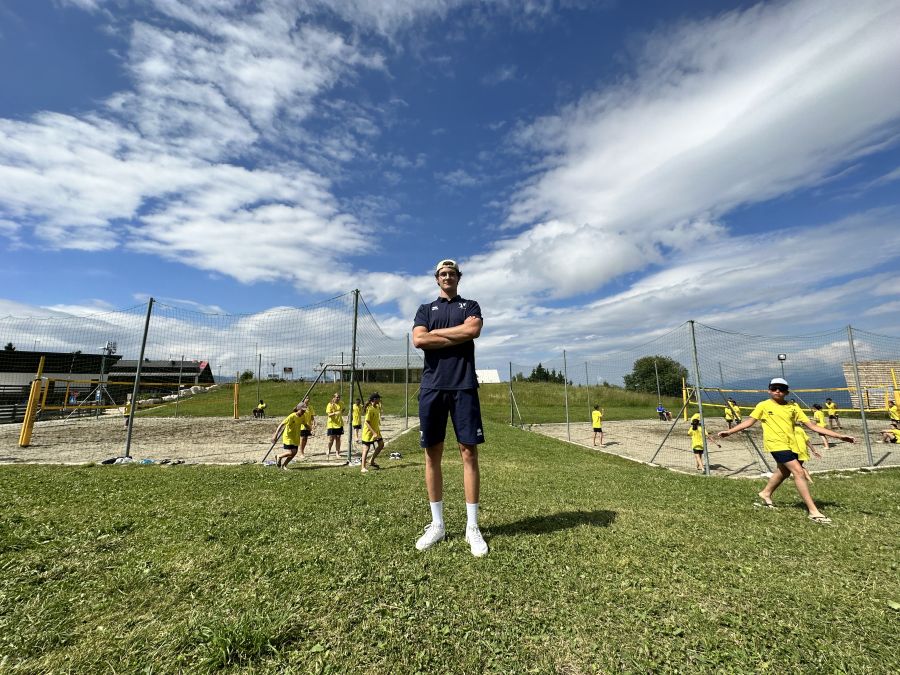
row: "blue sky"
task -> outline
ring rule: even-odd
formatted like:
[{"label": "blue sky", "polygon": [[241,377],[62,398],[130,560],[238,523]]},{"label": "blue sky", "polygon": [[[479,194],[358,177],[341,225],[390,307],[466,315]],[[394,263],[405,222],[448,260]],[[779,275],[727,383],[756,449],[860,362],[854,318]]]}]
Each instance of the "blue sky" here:
[{"label": "blue sky", "polygon": [[848,324],[900,336],[900,40],[900,5],[892,1],[798,0],[778,3],[401,0],[274,0],[251,3],[225,0],[0,0],[0,315],[79,313],[131,306],[151,295],[170,303],[236,314],[303,305],[358,287],[388,333],[407,332],[416,306],[437,294],[429,269],[441,257],[455,257],[463,267],[462,295],[480,300],[487,319],[480,352],[501,364],[509,354],[541,356],[597,336],[596,351],[647,340],[691,318],[733,330],[773,334],[804,334]]}]

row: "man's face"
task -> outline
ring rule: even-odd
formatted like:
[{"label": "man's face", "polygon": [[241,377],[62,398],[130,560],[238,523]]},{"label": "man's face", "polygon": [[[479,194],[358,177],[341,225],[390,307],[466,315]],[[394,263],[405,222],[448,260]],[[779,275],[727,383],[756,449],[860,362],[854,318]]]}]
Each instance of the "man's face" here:
[{"label": "man's face", "polygon": [[437,283],[439,287],[443,292],[452,297],[456,294],[456,290],[459,282],[459,277],[457,271],[449,267],[442,267],[438,272],[436,276]]}]

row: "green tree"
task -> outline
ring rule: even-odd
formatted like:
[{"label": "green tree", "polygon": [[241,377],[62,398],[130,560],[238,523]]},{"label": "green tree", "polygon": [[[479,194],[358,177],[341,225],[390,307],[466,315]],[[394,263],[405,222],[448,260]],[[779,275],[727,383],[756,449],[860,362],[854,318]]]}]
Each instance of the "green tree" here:
[{"label": "green tree", "polygon": [[254,379],[254,374],[251,370],[246,370],[241,373],[240,378],[240,382],[243,383],[251,381]]},{"label": "green tree", "polygon": [[550,380],[550,373],[539,363],[534,369],[533,367],[532,373],[528,376],[527,381],[532,382],[546,382]]},{"label": "green tree", "polygon": [[680,396],[682,388],[682,379],[687,377],[688,371],[684,366],[675,360],[664,356],[657,355],[641,357],[635,361],[632,372],[624,376],[625,389],[634,391],[650,393],[656,393],[656,372],[658,372],[660,391],[661,395]]},{"label": "green tree", "polygon": [[4,347],[4,351],[14,351],[17,349],[16,348],[12,342],[8,342]]}]

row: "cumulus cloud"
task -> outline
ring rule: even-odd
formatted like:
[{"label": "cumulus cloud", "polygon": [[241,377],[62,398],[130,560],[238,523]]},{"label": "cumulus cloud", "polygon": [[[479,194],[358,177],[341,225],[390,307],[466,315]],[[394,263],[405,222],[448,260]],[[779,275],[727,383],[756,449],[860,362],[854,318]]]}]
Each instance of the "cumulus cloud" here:
[{"label": "cumulus cloud", "polygon": [[[626,272],[638,271],[660,261],[663,247],[690,247],[722,237],[721,217],[739,205],[759,202],[819,183],[845,164],[877,148],[896,131],[900,100],[896,65],[900,60],[900,46],[893,29],[900,20],[897,3],[874,1],[854,3],[803,1],[754,7],[651,36],[643,48],[633,76],[621,84],[591,93],[556,114],[519,128],[514,140],[538,155],[542,168],[510,201],[507,228],[523,231],[498,243],[480,262],[495,271],[483,286],[503,286],[509,269],[526,265],[541,253],[563,277],[542,272],[525,284],[529,292],[556,296],[594,289]],[[574,246],[594,239],[600,258],[578,255],[561,271],[556,266]]]}]

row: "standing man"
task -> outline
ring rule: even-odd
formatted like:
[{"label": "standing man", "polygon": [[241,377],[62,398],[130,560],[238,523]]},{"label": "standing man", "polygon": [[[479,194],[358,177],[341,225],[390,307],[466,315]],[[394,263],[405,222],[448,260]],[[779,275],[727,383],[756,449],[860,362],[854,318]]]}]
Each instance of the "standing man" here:
[{"label": "standing man", "polygon": [[488,547],[478,527],[480,480],[477,446],[484,442],[474,358],[474,340],[480,336],[483,322],[479,303],[459,297],[457,289],[462,274],[455,260],[444,259],[437,264],[434,275],[440,291],[437,300],[420,306],[415,317],[412,338],[414,346],[424,351],[424,365],[419,396],[420,442],[426,453],[425,478],[432,516],[432,520],[416,543],[417,550],[426,550],[445,538],[442,495],[443,485],[441,465],[448,414],[451,418],[462,458],[467,517],[465,538],[474,556],[480,557],[488,554]]}]

